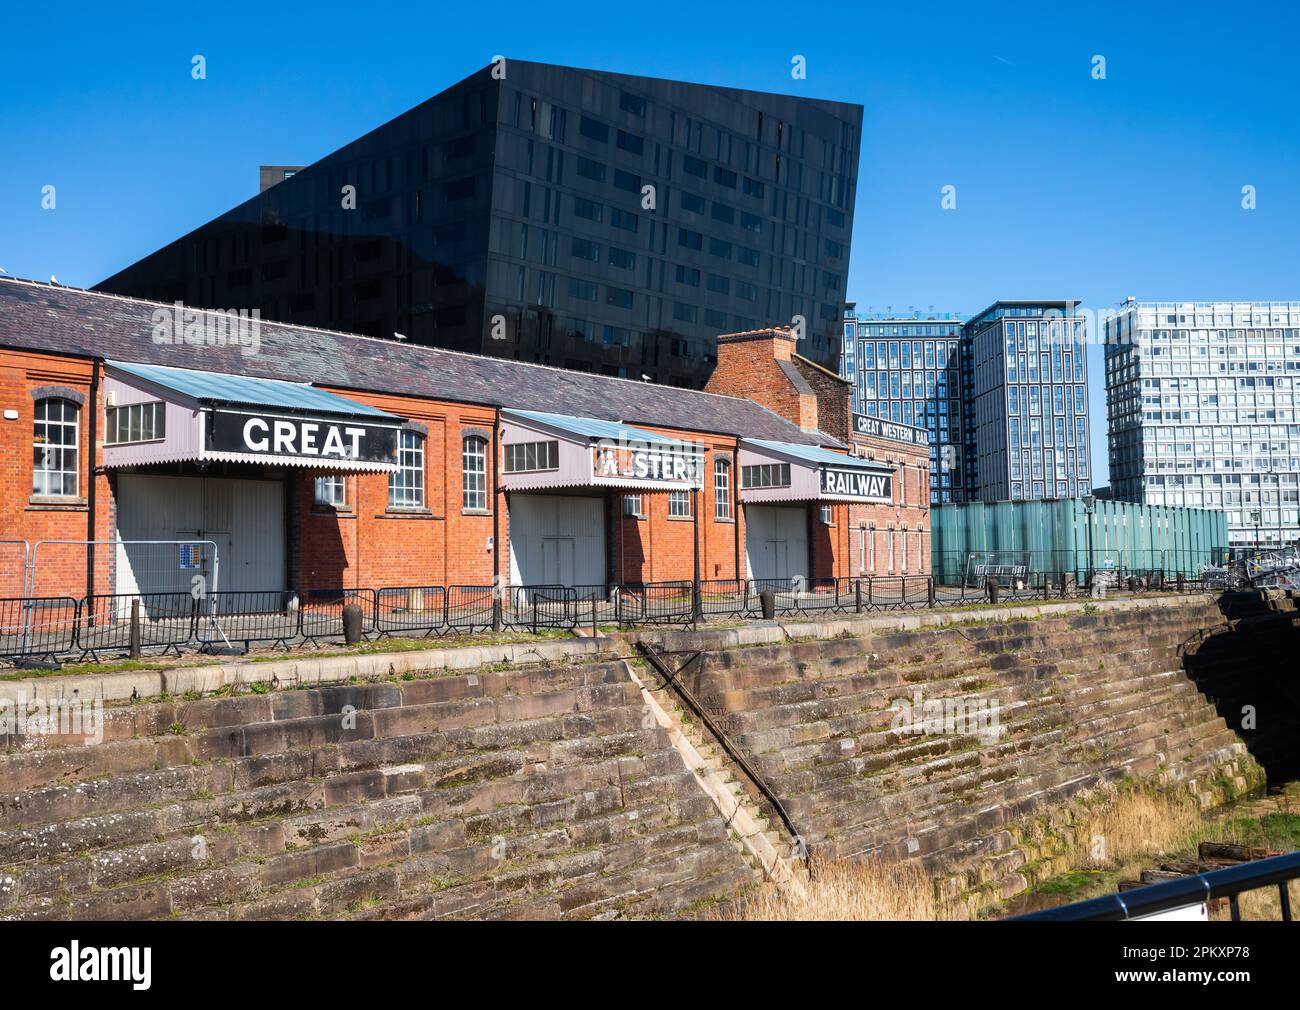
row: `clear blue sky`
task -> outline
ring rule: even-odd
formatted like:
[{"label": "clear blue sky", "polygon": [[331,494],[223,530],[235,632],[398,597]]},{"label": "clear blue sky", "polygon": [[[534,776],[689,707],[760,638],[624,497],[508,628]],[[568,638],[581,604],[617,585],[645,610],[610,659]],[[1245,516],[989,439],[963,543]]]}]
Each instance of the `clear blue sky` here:
[{"label": "clear blue sky", "polygon": [[[857,102],[866,108],[848,297],[862,307],[979,309],[998,297],[1074,297],[1099,310],[1131,294],[1142,300],[1186,298],[1300,299],[1300,75],[1297,71],[1298,14],[1275,3],[789,4],[513,4],[480,4],[90,5],[37,14],[29,4],[6,11],[0,46],[0,266],[12,274],[88,286],[254,193],[259,163],[308,163],[487,64],[496,55]],[[1104,463],[1104,395],[1096,348],[1091,363],[1095,461]],[[940,209],[940,188],[957,187],[957,210]],[[790,59],[807,56],[807,80],[791,80]],[[191,56],[207,57],[207,80],[191,79]],[[41,210],[41,188],[57,186],[57,210]],[[1257,210],[1241,209],[1243,185],[1257,187]],[[1090,76],[1096,54],[1106,58],[1106,80]]]}]

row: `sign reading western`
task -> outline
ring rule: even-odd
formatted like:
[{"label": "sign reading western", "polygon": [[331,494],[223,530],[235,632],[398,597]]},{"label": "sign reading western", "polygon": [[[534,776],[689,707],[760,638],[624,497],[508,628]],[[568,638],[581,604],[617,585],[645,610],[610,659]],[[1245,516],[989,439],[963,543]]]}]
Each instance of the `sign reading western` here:
[{"label": "sign reading western", "polygon": [[595,447],[593,458],[593,475],[598,478],[642,480],[649,482],[662,482],[697,483],[703,475],[703,456],[695,451],[651,443],[601,441]]},{"label": "sign reading western", "polygon": [[928,433],[926,429],[898,423],[868,415],[854,413],[853,418],[855,432],[860,435],[878,437],[907,444],[928,445]]},{"label": "sign reading western", "polygon": [[868,501],[887,502],[892,501],[892,474],[878,474],[852,469],[828,468],[820,470],[821,490],[824,495],[847,497]]},{"label": "sign reading western", "polygon": [[208,429],[208,449],[215,451],[274,456],[390,463],[396,459],[397,429],[391,426],[378,425],[359,421],[213,410]]}]

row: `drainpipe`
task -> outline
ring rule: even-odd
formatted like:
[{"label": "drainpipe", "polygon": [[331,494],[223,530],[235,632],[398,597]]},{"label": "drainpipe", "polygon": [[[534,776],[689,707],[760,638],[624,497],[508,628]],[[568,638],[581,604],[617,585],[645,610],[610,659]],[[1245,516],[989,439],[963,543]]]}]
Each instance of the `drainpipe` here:
[{"label": "drainpipe", "polygon": [[[95,358],[92,362],[92,375],[90,387],[89,443],[90,447],[88,473],[87,504],[87,531],[86,538],[89,542],[96,540],[97,482],[97,442],[101,359]],[[88,542],[87,552],[86,597],[95,596],[95,547]]]},{"label": "drainpipe", "polygon": [[500,562],[501,552],[500,529],[500,499],[501,495],[498,456],[500,433],[501,411],[497,406],[494,410],[491,462],[492,469],[493,503],[492,513],[493,523],[493,603],[494,613],[493,618],[494,630],[500,630],[502,602],[501,597],[501,580]]},{"label": "drainpipe", "polygon": [[740,559],[741,557],[740,530],[741,518],[740,485],[741,473],[739,461],[739,443],[737,439],[730,470],[732,482],[733,506],[733,532],[735,563],[734,573],[737,581],[742,580]]},{"label": "drainpipe", "polygon": [[697,627],[701,616],[701,592],[700,579],[701,571],[699,513],[701,496],[698,484],[691,492],[693,499],[693,571],[692,594],[692,624]]}]

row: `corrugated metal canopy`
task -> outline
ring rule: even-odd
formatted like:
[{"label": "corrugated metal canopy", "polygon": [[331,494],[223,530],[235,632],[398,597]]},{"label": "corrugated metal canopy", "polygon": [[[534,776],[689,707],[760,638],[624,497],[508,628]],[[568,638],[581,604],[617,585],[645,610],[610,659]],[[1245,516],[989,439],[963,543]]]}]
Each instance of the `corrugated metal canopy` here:
[{"label": "corrugated metal canopy", "polygon": [[370,417],[399,421],[403,419],[386,412],[303,383],[157,365],[130,363],[106,360],[106,365],[125,374],[139,378],[206,403],[222,403],[275,408],[305,412]]},{"label": "corrugated metal canopy", "polygon": [[854,456],[834,452],[820,447],[760,439],[743,438],[741,446],[781,453],[820,466],[832,466],[892,472],[892,467],[887,464]]},{"label": "corrugated metal canopy", "polygon": [[683,447],[689,447],[691,443],[634,427],[623,423],[592,418],[520,409],[502,410],[502,416],[507,419],[513,418],[540,423],[576,436],[591,440],[608,440],[622,443],[635,441]]}]

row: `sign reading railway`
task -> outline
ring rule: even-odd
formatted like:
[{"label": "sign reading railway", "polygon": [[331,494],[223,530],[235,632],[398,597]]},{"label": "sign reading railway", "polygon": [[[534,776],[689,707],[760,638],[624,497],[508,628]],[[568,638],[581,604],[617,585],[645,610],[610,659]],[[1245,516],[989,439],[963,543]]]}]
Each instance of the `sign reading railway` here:
[{"label": "sign reading railway", "polygon": [[323,460],[354,460],[368,462],[390,463],[395,461],[398,429],[391,425],[381,425],[354,420],[278,415],[217,409],[212,411],[208,431],[208,448],[212,451]]},{"label": "sign reading railway", "polygon": [[820,474],[821,490],[824,495],[876,502],[892,502],[892,475],[869,473],[858,470],[827,467],[822,469]]}]

